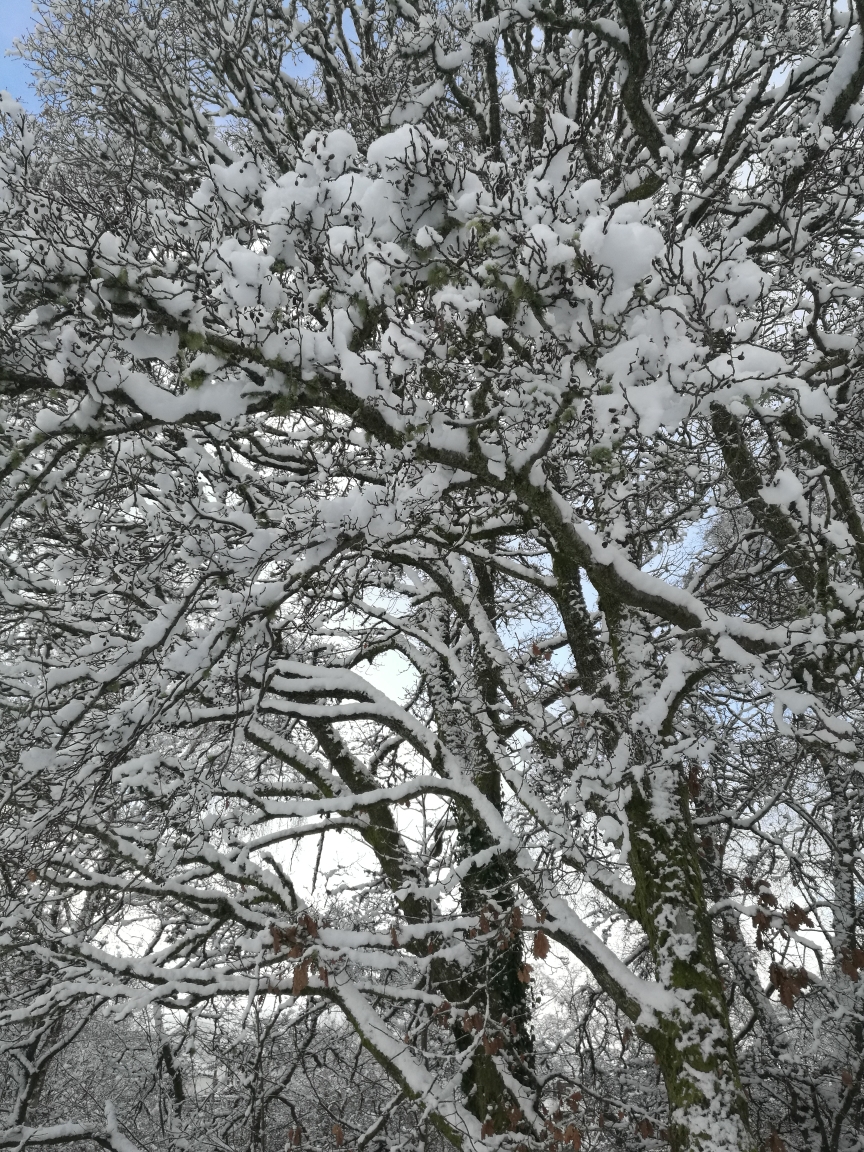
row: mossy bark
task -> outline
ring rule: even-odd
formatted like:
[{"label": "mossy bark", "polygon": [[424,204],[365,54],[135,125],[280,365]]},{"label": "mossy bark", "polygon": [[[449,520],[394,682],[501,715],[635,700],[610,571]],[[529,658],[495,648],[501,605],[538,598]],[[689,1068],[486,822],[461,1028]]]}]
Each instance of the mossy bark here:
[{"label": "mossy bark", "polygon": [[[472,863],[461,884],[462,913],[479,919],[478,929],[472,943],[473,957],[470,967],[452,975],[443,990],[448,999],[466,1008],[454,1030],[458,1051],[474,1050],[461,1080],[468,1108],[483,1123],[486,1136],[511,1131],[519,1120],[515,1099],[502,1074],[502,1066],[518,1081],[529,1081],[532,1061],[531,1007],[521,934],[521,914],[515,904],[511,859],[498,853],[485,863]],[[441,715],[448,718],[446,737],[451,749],[463,757],[474,785],[499,812],[503,809],[500,769],[488,747],[480,718],[458,707],[452,682],[442,669],[441,689],[451,697]],[[456,853],[460,861],[474,860],[496,844],[487,827],[468,806],[460,805],[456,811],[457,836]],[[493,712],[499,695],[496,675],[479,650],[474,671],[482,704]],[[479,600],[489,622],[494,624],[496,616],[494,579],[482,564],[474,564]]]},{"label": "mossy bark", "polygon": [[[514,1126],[514,1100],[498,1066],[500,1060],[517,1080],[524,1080],[531,1064],[530,994],[525,971],[519,916],[510,882],[508,862],[497,857],[488,864],[470,869],[462,884],[462,911],[480,919],[482,942],[477,946],[471,968],[460,975],[458,993],[466,1008],[467,1026],[457,1024],[456,1047],[464,1051],[476,1044],[472,1059],[461,1080],[469,1109],[487,1126],[487,1134],[507,1132]],[[491,846],[487,830],[467,812],[459,816],[459,855],[465,859]],[[475,780],[490,800],[500,807],[500,782],[497,774]],[[481,1028],[476,1027],[479,1016],[484,1020]]]},{"label": "mossy bark", "polygon": [[674,995],[680,1006],[640,1032],[654,1049],[669,1099],[669,1140],[674,1152],[749,1152],[756,1147],[749,1131],[746,1100],[740,1081],[723,988],[689,810],[686,784],[675,764],[660,764],[635,787],[626,808],[630,839],[629,861],[635,886],[634,897],[640,922],[646,933],[660,983]]},{"label": "mossy bark", "polygon": [[603,604],[620,685],[619,708],[630,732],[630,764],[625,811],[629,838],[628,862],[633,882],[632,911],[647,938],[658,982],[675,1005],[636,1025],[640,1036],[652,1046],[667,1092],[669,1110],[668,1131],[672,1152],[755,1152],[756,1144],[750,1131],[746,1098],[741,1083],[690,809],[688,774],[673,745],[674,715],[681,695],[666,704],[659,732],[655,680],[643,670],[662,665],[662,652],[655,652],[651,626],[640,614],[622,609],[614,599]]}]

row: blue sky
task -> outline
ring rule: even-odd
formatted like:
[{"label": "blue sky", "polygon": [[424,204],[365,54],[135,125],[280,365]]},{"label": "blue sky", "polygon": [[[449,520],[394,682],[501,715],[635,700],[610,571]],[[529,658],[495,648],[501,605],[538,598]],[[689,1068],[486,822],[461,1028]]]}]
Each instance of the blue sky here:
[{"label": "blue sky", "polygon": [[29,73],[21,61],[9,58],[4,54],[12,45],[13,40],[25,32],[33,19],[32,0],[0,0],[0,89],[8,90],[17,98],[29,106],[35,106],[34,94],[28,88]]}]

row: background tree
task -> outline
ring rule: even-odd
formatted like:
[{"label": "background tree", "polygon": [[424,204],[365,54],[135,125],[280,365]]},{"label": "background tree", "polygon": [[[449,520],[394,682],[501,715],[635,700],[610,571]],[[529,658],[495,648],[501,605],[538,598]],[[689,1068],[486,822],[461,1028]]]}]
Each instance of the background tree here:
[{"label": "background tree", "polygon": [[[4,894],[7,1054],[21,1069],[2,1144],[93,1140],[123,1152],[131,1139],[177,1147],[433,1141],[459,1147],[670,1143],[673,1149],[858,1148],[864,1059],[860,993],[862,487],[860,483],[861,11],[806,4],[690,3],[362,5],[78,0],[46,4],[25,52],[39,65],[47,112],[32,122],[4,95],[0,238],[3,534]],[[56,1067],[86,1036],[147,1036],[129,1100],[93,1090],[107,1119],[82,1119]],[[538,1015],[534,988],[549,951],[562,970]]]}]

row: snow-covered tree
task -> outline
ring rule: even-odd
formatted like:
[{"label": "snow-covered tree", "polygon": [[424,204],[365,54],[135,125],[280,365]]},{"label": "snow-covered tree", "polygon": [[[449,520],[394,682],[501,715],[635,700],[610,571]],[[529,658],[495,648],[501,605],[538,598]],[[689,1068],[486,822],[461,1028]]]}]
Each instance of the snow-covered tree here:
[{"label": "snow-covered tree", "polygon": [[[505,0],[279,4],[271,0],[47,0],[24,51],[38,68],[45,111],[33,119],[4,94],[0,190],[1,533],[4,1020],[20,1080],[2,1146],[90,1139],[129,1152],[121,1099],[100,1128],[70,1115],[30,1116],[40,1075],[94,1015],[153,1029],[157,1079],[176,1086],[165,1129],[170,1147],[233,1147],[209,1106],[193,1109],[183,1076],[212,1085],[227,1051],[270,1051],[251,1023],[275,1012],[286,1052],[321,1015],[332,1052],[354,1041],[382,1070],[373,1098],[313,1137],[297,1120],[278,1141],[395,1146],[635,1148],[667,1141],[678,1152],[860,1148],[864,1031],[861,918],[864,577],[862,366],[864,6],[745,0]],[[194,1028],[211,1038],[205,1071],[172,1063]],[[244,1114],[250,1148],[269,1147],[260,1094]],[[248,1101],[261,1059],[238,1058]]]}]

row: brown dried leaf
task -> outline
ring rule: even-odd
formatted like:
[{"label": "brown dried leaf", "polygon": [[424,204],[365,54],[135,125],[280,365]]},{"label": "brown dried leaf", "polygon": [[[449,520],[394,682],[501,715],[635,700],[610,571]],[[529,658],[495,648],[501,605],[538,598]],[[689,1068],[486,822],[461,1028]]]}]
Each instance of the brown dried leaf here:
[{"label": "brown dried leaf", "polygon": [[688,775],[688,790],[690,797],[694,799],[698,797],[701,789],[701,784],[699,776],[699,769],[697,764],[691,764]]},{"label": "brown dried leaf", "polygon": [[858,950],[857,949],[851,950],[845,947],[840,951],[840,963],[841,971],[857,983],[860,965],[857,961],[855,954]]},{"label": "brown dried leaf", "polygon": [[564,1138],[565,1142],[569,1142],[574,1147],[574,1152],[578,1152],[581,1147],[582,1140],[581,1131],[572,1123],[568,1124],[564,1132]]},{"label": "brown dried leaf", "polygon": [[303,962],[294,969],[292,985],[292,994],[296,996],[302,993],[308,986],[309,981],[308,962]]},{"label": "brown dried leaf", "polygon": [[332,1126],[331,1131],[337,1147],[341,1147],[344,1143],[344,1131],[342,1127],[339,1123],[334,1123]]},{"label": "brown dried leaf", "polygon": [[534,957],[540,960],[544,960],[548,955],[550,948],[549,940],[544,931],[541,929],[536,932],[534,937],[532,950]]},{"label": "brown dried leaf", "polygon": [[792,931],[796,931],[803,925],[809,927],[813,927],[813,923],[807,911],[798,906],[796,903],[792,903],[785,911],[784,915],[787,923]]},{"label": "brown dried leaf", "polygon": [[520,982],[527,984],[530,982],[531,976],[532,966],[526,963],[522,965],[517,974],[517,977]]},{"label": "brown dried leaf", "polygon": [[315,920],[309,914],[304,912],[299,919],[299,921],[309,935],[315,939],[318,935],[318,926]]},{"label": "brown dried leaf", "polygon": [[787,970],[776,962],[771,964],[769,971],[769,977],[771,984],[777,988],[780,1001],[786,1008],[792,1008],[796,999],[802,994],[802,990],[809,985],[809,975],[805,969]]}]

